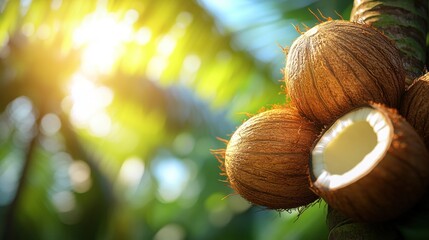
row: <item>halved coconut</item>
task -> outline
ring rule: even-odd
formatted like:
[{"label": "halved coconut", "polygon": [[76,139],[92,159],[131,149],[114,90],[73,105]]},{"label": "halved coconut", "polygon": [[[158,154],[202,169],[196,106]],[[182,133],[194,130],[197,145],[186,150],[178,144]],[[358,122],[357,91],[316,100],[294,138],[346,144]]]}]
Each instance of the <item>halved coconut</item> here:
[{"label": "halved coconut", "polygon": [[416,203],[425,191],[429,181],[429,154],[421,138],[415,131],[396,111],[377,104],[368,105],[357,108],[342,116],[327,129],[316,142],[311,154],[310,169],[311,186],[313,191],[323,198],[329,205],[356,220],[369,221],[382,221],[394,218],[403,213]]}]

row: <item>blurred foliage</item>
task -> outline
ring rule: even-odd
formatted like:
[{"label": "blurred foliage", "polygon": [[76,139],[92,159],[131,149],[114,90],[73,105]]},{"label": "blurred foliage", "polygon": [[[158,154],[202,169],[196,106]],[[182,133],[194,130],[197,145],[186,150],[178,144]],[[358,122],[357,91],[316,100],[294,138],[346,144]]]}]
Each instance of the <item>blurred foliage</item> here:
[{"label": "blurred foliage", "polygon": [[0,232],[2,238],[17,239],[294,239],[319,239],[328,236],[325,222],[326,208],[324,204],[316,204],[297,218],[297,213],[279,213],[252,206],[231,191],[222,181],[217,162],[209,150],[225,147],[218,137],[226,139],[246,117],[246,113],[256,113],[260,108],[286,102],[280,82],[284,56],[280,46],[287,47],[297,35],[293,25],[313,25],[318,21],[309,10],[337,18],[337,13],[347,19],[353,1],[326,0],[236,1],[184,1],[164,0],[156,1],[72,0],[8,0],[0,2]]}]

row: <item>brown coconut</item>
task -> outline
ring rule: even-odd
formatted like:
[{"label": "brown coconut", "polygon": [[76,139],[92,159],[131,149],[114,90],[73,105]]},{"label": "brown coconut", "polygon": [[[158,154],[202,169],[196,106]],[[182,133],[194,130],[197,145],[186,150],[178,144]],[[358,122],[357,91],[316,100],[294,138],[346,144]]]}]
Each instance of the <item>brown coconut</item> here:
[{"label": "brown coconut", "polygon": [[224,169],[230,185],[239,194],[253,204],[264,206],[273,209],[290,209],[306,205],[319,198],[309,189],[308,174],[308,166],[310,149],[319,132],[319,128],[299,115],[295,107],[282,107],[265,111],[252,117],[245,122],[235,131],[227,145],[225,153]]},{"label": "brown coconut", "polygon": [[413,126],[423,139],[427,148],[429,148],[429,73],[428,73],[417,79],[413,85],[406,91],[403,97],[399,110],[402,116],[404,116],[409,123]]},{"label": "brown coconut", "polygon": [[334,20],[322,23],[308,30],[293,42],[287,55],[285,70],[285,83],[287,92],[293,102],[304,116],[311,120],[325,124],[330,124],[340,116],[357,106],[370,101],[382,103],[390,107],[397,107],[405,87],[405,74],[399,53],[392,42],[380,32],[369,26],[341,20]]},{"label": "brown coconut", "polygon": [[416,204],[427,188],[429,181],[429,154],[421,138],[409,124],[396,111],[377,104],[372,104],[359,107],[342,116],[328,128],[324,132],[316,142],[311,154],[310,171],[311,189],[320,196],[333,208],[343,213],[354,220],[370,222],[384,221],[396,218]]}]

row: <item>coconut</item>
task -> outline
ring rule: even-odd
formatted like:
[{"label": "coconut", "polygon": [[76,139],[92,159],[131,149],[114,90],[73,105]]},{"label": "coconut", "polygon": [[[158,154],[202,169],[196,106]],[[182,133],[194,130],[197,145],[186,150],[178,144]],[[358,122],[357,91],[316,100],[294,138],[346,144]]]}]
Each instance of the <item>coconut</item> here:
[{"label": "coconut", "polygon": [[308,175],[308,166],[311,147],[319,132],[319,128],[299,115],[295,107],[283,107],[265,111],[253,116],[245,122],[235,131],[227,145],[225,153],[224,169],[230,185],[241,196],[254,204],[264,206],[271,209],[289,209],[307,205],[318,198],[309,188]]},{"label": "coconut", "polygon": [[288,52],[284,72],[285,83],[287,92],[293,102],[304,116],[313,121],[329,125],[340,116],[354,108],[369,101],[379,102],[391,107],[397,107],[405,87],[405,74],[399,53],[392,42],[380,32],[369,26],[341,20],[332,20],[320,24],[308,30],[294,41]]},{"label": "coconut", "polygon": [[415,204],[421,197],[427,188],[429,180],[429,154],[421,138],[412,127],[398,114],[396,110],[390,109],[378,104],[370,104],[358,107],[342,116],[323,132],[321,136],[316,142],[311,154],[310,171],[311,189],[320,196],[333,208],[358,221],[377,222],[395,218],[402,214]]},{"label": "coconut", "polygon": [[420,134],[424,141],[427,148],[429,148],[429,100],[429,72],[421,77],[406,91],[404,95],[400,106],[399,111],[406,119],[416,130]]}]

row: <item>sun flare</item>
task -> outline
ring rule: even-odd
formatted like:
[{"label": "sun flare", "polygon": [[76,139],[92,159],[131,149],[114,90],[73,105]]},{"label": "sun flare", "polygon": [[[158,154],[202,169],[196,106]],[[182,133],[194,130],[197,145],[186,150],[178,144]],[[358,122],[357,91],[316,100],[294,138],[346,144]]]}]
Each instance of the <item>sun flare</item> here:
[{"label": "sun flare", "polygon": [[83,46],[84,50],[82,58],[82,70],[99,73],[108,73],[114,65],[116,61],[123,52],[124,44],[131,41],[133,39],[134,31],[132,24],[133,24],[133,20],[129,18],[120,19],[117,15],[111,13],[101,12],[97,12],[86,17],[81,24],[73,33],[73,42],[75,46]]},{"label": "sun flare", "polygon": [[85,17],[81,24],[73,31],[72,39],[72,43],[76,48],[83,49],[80,67],[72,77],[69,86],[70,114],[72,121],[76,126],[87,128],[93,135],[100,136],[105,136],[111,131],[111,121],[110,117],[107,113],[106,109],[113,100],[113,91],[109,88],[104,86],[98,82],[99,76],[108,74],[112,72],[118,59],[124,54],[125,45],[133,40],[139,35],[133,30],[133,25],[139,14],[135,11],[128,11],[122,19],[116,14],[100,10]]},{"label": "sun flare", "polygon": [[71,120],[75,126],[80,127],[88,128],[93,135],[98,136],[104,136],[110,133],[111,127],[111,120],[106,109],[112,102],[114,95],[111,89],[105,86],[100,85],[80,74],[76,74],[72,78],[69,89],[70,94],[69,99],[72,105],[70,110]]}]

